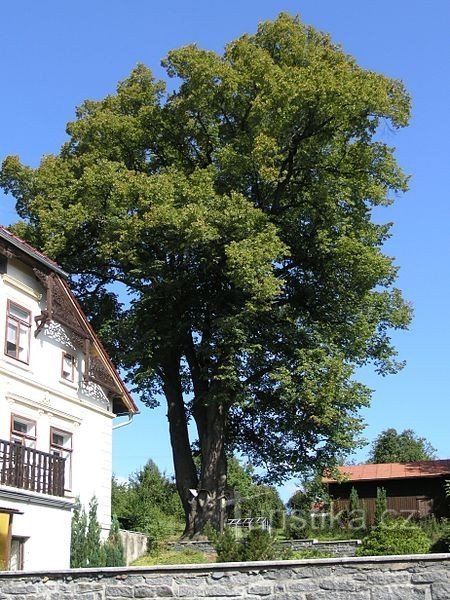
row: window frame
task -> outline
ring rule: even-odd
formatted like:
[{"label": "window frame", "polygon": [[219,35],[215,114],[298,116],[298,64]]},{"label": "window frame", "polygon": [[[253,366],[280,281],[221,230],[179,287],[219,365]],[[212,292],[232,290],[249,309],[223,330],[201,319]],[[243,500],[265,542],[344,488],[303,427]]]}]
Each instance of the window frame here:
[{"label": "window frame", "polygon": [[[4,354],[8,357],[28,365],[30,360],[30,346],[31,336],[32,314],[31,310],[21,305],[13,300],[8,299],[7,302],[5,337]],[[17,328],[15,344],[16,349],[14,354],[11,354],[8,350],[8,331],[10,320],[15,324]],[[26,360],[20,357],[20,335],[22,331],[26,332],[27,339],[26,354]],[[28,322],[11,313],[11,306],[15,306],[20,310],[28,314]]]},{"label": "window frame", "polygon": [[[37,424],[35,420],[15,413],[11,413],[10,432],[10,438],[11,442],[15,443],[31,448],[35,448],[37,436]],[[29,433],[25,433],[15,429],[14,426],[14,420],[20,422],[28,424],[26,425],[31,425],[34,431],[34,435],[30,435]]]},{"label": "window frame", "polygon": [[[76,359],[75,355],[70,352],[64,350],[62,351],[61,366],[61,379],[66,382],[71,383],[75,383],[75,369]],[[64,361],[66,357],[70,357],[71,361],[71,368],[70,377],[65,377],[64,372]]]},{"label": "window frame", "polygon": [[[20,536],[12,535],[11,540],[10,548],[10,552],[9,571],[18,571],[23,570],[24,566],[25,544],[28,540],[30,536]],[[16,544],[18,549],[17,556],[17,568],[12,570],[13,546],[13,544]]]},{"label": "window frame", "polygon": [[[72,464],[73,442],[73,432],[67,431],[55,426],[50,426],[49,454],[60,456],[65,459],[64,487],[66,491],[70,491],[72,488]],[[70,447],[54,443],[53,440],[53,435],[55,432],[64,436],[70,441]]]}]

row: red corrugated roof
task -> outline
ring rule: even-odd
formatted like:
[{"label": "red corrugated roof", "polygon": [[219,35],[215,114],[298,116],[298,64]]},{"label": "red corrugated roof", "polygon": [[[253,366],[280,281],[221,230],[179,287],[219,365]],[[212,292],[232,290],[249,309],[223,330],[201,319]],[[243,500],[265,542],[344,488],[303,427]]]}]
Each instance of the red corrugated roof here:
[{"label": "red corrugated roof", "polygon": [[[414,478],[425,477],[434,477],[450,475],[450,459],[443,460],[425,461],[409,463],[400,463],[370,464],[342,466],[338,467],[338,471],[342,474],[344,481],[352,481],[394,479]],[[335,483],[336,479],[325,477],[321,480],[325,483]]]}]

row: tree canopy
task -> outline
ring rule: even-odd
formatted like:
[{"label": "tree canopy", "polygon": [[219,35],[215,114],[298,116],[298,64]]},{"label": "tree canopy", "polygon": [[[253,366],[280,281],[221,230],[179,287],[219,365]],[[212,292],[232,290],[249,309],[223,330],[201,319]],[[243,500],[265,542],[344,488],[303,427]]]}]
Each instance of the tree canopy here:
[{"label": "tree canopy", "polygon": [[[84,101],[67,127],[68,139],[58,155],[46,155],[36,170],[22,165],[17,157],[8,157],[1,168],[0,185],[16,197],[20,221],[14,231],[58,261],[72,275],[79,298],[118,364],[122,365],[143,401],[151,407],[166,397],[176,479],[191,534],[216,512],[226,487],[226,456],[239,450],[273,482],[332,463],[336,455],[354,448],[361,428],[358,410],[369,403],[370,391],[353,377],[355,367],[372,362],[382,374],[398,370],[389,330],[408,326],[411,311],[394,285],[397,270],[392,258],[381,252],[391,226],[372,221],[373,207],[390,205],[396,193],[406,189],[407,181],[379,130],[406,126],[409,116],[409,98],[402,83],[358,66],[330,37],[283,13],[274,21],[260,24],[256,33],[232,41],[221,55],[190,45],[170,52],[163,62],[173,91],[141,64],[106,99]],[[187,423],[195,420],[201,459],[200,475],[195,467]]]},{"label": "tree canopy", "polygon": [[370,463],[412,462],[431,460],[436,459],[436,449],[424,438],[418,436],[412,429],[407,429],[399,434],[395,428],[390,428],[381,432],[372,444],[371,452],[369,458]]}]

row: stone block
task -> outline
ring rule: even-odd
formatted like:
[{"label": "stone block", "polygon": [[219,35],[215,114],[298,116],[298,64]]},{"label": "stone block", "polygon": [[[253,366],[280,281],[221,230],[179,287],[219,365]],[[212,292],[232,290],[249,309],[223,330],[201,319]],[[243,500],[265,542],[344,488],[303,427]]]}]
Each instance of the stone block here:
[{"label": "stone block", "polygon": [[142,585],[134,588],[134,598],[139,598],[150,599],[164,597],[173,597],[174,593],[171,587],[162,585]]},{"label": "stone block", "polygon": [[117,598],[124,597],[133,598],[133,593],[134,587],[127,585],[113,586],[107,585],[105,592],[105,596],[107,599],[112,598]]},{"label": "stone block", "polygon": [[227,586],[216,584],[212,584],[205,587],[205,596],[209,598],[212,597],[242,597],[243,588],[239,589],[235,588],[232,586]]},{"label": "stone block", "polygon": [[263,584],[254,584],[249,586],[248,590],[248,594],[251,595],[267,596],[272,595],[273,591],[273,587],[271,585]]},{"label": "stone block", "polygon": [[439,582],[437,583],[433,583],[431,587],[432,595],[432,600],[450,600],[450,584]]},{"label": "stone block", "polygon": [[179,585],[176,593],[177,597],[190,598],[188,599],[199,597],[204,597],[206,589],[202,586],[184,585]]}]

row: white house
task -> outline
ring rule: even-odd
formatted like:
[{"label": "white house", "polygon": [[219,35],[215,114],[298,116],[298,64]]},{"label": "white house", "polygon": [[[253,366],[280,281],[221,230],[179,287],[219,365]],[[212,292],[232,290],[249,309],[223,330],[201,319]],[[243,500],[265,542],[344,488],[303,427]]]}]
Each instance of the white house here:
[{"label": "white house", "polygon": [[77,496],[86,507],[94,494],[98,501],[98,518],[103,528],[109,529],[111,516],[110,505],[113,419],[119,415],[132,415],[139,411],[68,286],[66,275],[58,265],[4,228],[0,226],[0,338],[5,346],[0,351],[0,568],[21,569],[60,569],[69,567],[71,512]]}]

